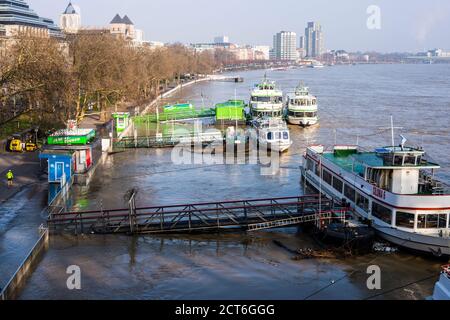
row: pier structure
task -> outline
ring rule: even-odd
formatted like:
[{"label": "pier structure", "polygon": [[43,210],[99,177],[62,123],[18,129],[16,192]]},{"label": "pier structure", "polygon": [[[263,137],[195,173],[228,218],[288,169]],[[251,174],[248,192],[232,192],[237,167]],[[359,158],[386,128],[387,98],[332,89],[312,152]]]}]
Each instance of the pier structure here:
[{"label": "pier structure", "polygon": [[87,233],[108,234],[120,233],[133,234],[155,234],[201,232],[217,232],[229,230],[241,230],[252,231],[299,225],[305,223],[315,223],[319,224],[323,221],[344,220],[349,212],[349,208],[340,207],[334,201],[320,195],[306,195],[304,196],[240,200],[232,200],[216,202],[183,204],[145,207],[137,207],[133,201],[128,208],[67,212],[51,214],[48,219],[48,228],[55,233],[67,233],[83,234]]}]

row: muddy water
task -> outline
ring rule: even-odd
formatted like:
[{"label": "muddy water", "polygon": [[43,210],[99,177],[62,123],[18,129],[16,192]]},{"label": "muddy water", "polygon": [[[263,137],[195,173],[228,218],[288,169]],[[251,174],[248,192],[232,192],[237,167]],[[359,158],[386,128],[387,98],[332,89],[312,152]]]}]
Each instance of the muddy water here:
[{"label": "muddy water", "polygon": [[[57,299],[61,298],[74,299],[288,299],[361,299],[382,293],[375,299],[422,299],[432,293],[432,288],[437,278],[440,262],[402,252],[386,254],[374,254],[337,260],[318,260],[294,261],[291,254],[272,243],[277,239],[292,249],[318,246],[315,242],[297,228],[286,228],[249,234],[162,236],[135,237],[86,235],[77,238],[65,236],[54,237],[49,251],[24,290],[21,298]],[[261,166],[256,164],[234,165],[174,165],[171,158],[171,150],[133,150],[113,155],[98,170],[90,187],[74,189],[71,205],[76,209],[124,207],[123,196],[126,190],[136,186],[139,190],[138,205],[153,205],[233,199],[302,195],[298,167],[306,144],[358,143],[368,148],[389,144],[391,134],[383,128],[390,126],[390,114],[394,115],[397,128],[396,139],[401,132],[409,139],[410,143],[423,145],[430,155],[444,167],[439,176],[450,181],[450,163],[448,155],[450,144],[448,111],[450,106],[450,65],[367,65],[266,72],[287,92],[292,91],[301,79],[319,99],[320,125],[309,129],[291,128],[294,145],[281,159],[281,170],[273,176],[261,175]],[[248,100],[251,86],[262,78],[264,71],[241,72],[246,81],[241,84],[218,82],[203,83],[185,89],[166,103],[190,101],[198,107],[209,107],[216,103],[235,97]],[[369,291],[366,286],[366,267],[376,264],[382,269],[382,292]],[[69,291],[66,286],[66,268],[70,265],[79,265],[82,272],[82,291]],[[433,275],[437,277],[396,290],[391,290]]]}]

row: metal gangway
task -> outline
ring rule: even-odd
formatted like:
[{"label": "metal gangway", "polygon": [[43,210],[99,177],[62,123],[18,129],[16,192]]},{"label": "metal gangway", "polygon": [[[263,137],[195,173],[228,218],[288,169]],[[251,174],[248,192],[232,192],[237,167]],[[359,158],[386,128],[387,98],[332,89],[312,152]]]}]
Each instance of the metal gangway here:
[{"label": "metal gangway", "polygon": [[309,222],[319,222],[323,220],[343,219],[349,209],[337,207],[334,201],[320,195],[304,195],[306,196],[239,200],[233,200],[217,202],[184,204],[146,207],[136,207],[134,203],[130,203],[128,208],[56,213],[49,216],[47,225],[52,233],[69,233],[82,234],[86,233],[109,234],[119,233],[134,234],[152,234],[175,233],[204,232],[214,232],[238,229],[252,231],[291,226]]},{"label": "metal gangway", "polygon": [[126,137],[113,141],[113,145],[114,149],[146,148],[170,148],[181,144],[186,145],[196,145],[194,144],[208,145],[215,142],[218,143],[224,143],[225,138],[221,132],[203,132],[201,133],[183,135],[177,135],[173,134],[169,135]]}]

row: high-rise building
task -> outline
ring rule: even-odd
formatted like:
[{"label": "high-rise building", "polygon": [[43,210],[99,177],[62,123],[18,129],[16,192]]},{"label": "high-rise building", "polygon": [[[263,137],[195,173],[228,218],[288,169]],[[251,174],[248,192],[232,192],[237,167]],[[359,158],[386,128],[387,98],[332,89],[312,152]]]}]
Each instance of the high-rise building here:
[{"label": "high-rise building", "polygon": [[291,60],[289,61],[297,60],[298,56],[297,55],[297,36],[295,32],[287,31],[282,31],[274,35],[273,44],[273,58],[277,60]]},{"label": "high-rise building", "polygon": [[305,38],[304,36],[300,36],[299,43],[299,44],[298,48],[300,49],[304,49],[305,47]]},{"label": "high-rise building", "polygon": [[53,20],[38,16],[29,6],[24,0],[9,0],[7,1],[0,1],[0,36],[13,37],[23,34],[25,35],[41,37],[61,37],[62,35],[61,30],[54,24]]},{"label": "high-rise building", "polygon": [[214,42],[215,44],[219,44],[230,43],[229,37],[224,35],[225,36],[218,36],[214,38]]},{"label": "high-rise building", "polygon": [[81,13],[78,8],[76,8],[70,1],[66,9],[63,13],[60,18],[60,26],[62,30],[66,33],[76,33],[80,30],[81,26]]},{"label": "high-rise building", "polygon": [[322,28],[320,24],[316,22],[308,22],[307,27],[305,30],[304,46],[306,53],[306,57],[317,57],[321,56],[324,52],[324,40],[323,35]]}]

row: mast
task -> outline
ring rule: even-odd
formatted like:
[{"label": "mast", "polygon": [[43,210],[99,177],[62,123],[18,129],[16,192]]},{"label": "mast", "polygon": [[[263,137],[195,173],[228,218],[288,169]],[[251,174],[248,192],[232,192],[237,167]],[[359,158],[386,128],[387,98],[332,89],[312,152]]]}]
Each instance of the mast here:
[{"label": "mast", "polygon": [[236,87],[234,90],[234,103],[235,109],[234,107],[235,111],[235,129],[237,134],[238,121],[237,116],[237,111],[236,102],[237,102],[236,98],[237,94],[236,91]]},{"label": "mast", "polygon": [[393,117],[391,114],[391,133],[392,143],[392,147],[395,147],[394,132],[394,128]]}]

